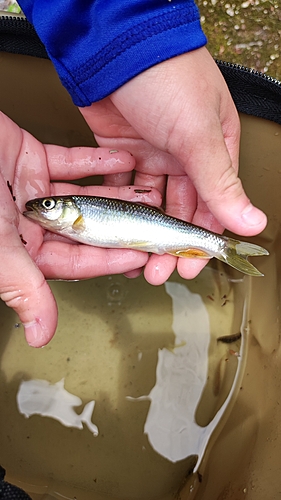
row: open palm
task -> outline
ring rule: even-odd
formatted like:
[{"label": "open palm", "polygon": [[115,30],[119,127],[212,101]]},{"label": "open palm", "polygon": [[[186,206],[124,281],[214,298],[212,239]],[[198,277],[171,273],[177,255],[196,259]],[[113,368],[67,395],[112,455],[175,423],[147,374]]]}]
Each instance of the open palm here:
[{"label": "open palm", "polygon": [[[156,205],[161,203],[161,196],[155,189],[143,194],[136,192],[132,186],[121,187],[117,176],[123,171],[129,180],[135,162],[131,154],[123,151],[113,152],[103,148],[68,148],[42,144],[28,133],[21,129],[6,116],[0,113],[0,251],[0,295],[2,300],[17,312],[24,327],[27,340],[31,345],[39,347],[46,344],[53,336],[57,323],[57,309],[55,300],[44,278],[79,279],[117,273],[125,273],[145,265],[148,258],[147,254],[129,250],[111,250],[95,248],[84,245],[74,244],[68,240],[49,233],[22,215],[27,201],[33,198],[53,195],[74,194],[93,194],[151,203]],[[72,180],[98,174],[107,175],[112,187],[103,186],[81,187],[68,183],[51,181]]]}]

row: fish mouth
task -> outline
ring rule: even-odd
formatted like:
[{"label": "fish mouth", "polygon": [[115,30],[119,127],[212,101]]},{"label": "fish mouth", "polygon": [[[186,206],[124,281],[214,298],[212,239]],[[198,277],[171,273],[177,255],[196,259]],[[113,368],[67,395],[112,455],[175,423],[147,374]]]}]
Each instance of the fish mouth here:
[{"label": "fish mouth", "polygon": [[33,202],[36,200],[30,200],[26,202],[25,207],[26,211],[23,212],[23,214],[29,217],[33,215],[31,214],[38,214],[38,208],[39,208],[36,202]]},{"label": "fish mouth", "polygon": [[33,212],[34,211],[33,207],[30,206],[26,204],[25,209],[26,207],[26,212],[23,213],[25,214],[27,212]]},{"label": "fish mouth", "polygon": [[37,220],[38,218],[37,213],[31,209],[30,210],[23,212],[23,215],[28,218],[31,219],[35,219]]},{"label": "fish mouth", "polygon": [[28,203],[25,205],[26,211],[23,212],[23,215],[31,219],[37,219],[38,217],[38,212],[34,206],[30,205]]}]

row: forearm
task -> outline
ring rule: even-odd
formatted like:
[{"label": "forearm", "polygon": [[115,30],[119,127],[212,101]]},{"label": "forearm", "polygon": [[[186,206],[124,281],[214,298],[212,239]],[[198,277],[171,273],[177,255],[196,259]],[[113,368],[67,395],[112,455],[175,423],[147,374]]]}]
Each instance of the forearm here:
[{"label": "forearm", "polygon": [[205,45],[207,39],[201,29],[198,9],[192,0],[130,0],[106,0],[80,1],[68,0],[19,0],[28,19],[34,26],[56,68],[62,82],[70,94],[76,105],[85,106],[102,99],[145,70],[163,61]]}]

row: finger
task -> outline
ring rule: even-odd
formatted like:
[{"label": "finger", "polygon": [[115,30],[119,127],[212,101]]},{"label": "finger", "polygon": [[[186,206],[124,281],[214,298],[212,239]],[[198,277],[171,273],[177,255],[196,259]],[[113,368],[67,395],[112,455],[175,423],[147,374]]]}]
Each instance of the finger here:
[{"label": "finger", "polygon": [[210,211],[206,203],[197,195],[197,207],[192,219],[192,223],[196,225],[204,228],[216,233],[223,233],[224,227],[219,223],[215,217]]},{"label": "finger", "polygon": [[[199,226],[199,227],[203,227],[211,231],[218,233],[222,233],[224,229],[214,216],[209,210],[206,204],[197,195],[197,207],[192,220],[192,223]],[[177,264],[177,269],[180,276],[185,279],[192,279],[196,277],[207,264],[209,260],[203,259],[194,259],[179,258]]]},{"label": "finger", "polygon": [[129,151],[119,151],[115,148],[111,149],[105,148],[91,148],[81,147],[68,148],[51,145],[45,145],[45,149],[47,157],[47,162],[51,180],[73,180],[92,175],[97,175],[110,174],[122,172],[129,172],[133,170],[135,165],[135,160]]},{"label": "finger", "polygon": [[[183,176],[169,176],[167,186],[167,198],[166,211],[173,216],[209,229],[211,229],[208,225],[210,218],[218,224],[216,220],[208,210],[206,206],[202,207],[202,211],[200,209],[202,204],[198,198],[197,193],[193,184],[189,177],[187,175]],[[208,261],[188,258],[178,258],[175,264],[181,277],[188,279],[193,279],[201,271]]]},{"label": "finger", "polygon": [[166,199],[166,212],[174,217],[190,222],[192,221],[197,205],[197,194],[193,184],[190,179],[187,175],[178,176],[174,176],[170,175],[167,180]]},{"label": "finger", "polygon": [[66,280],[85,279],[112,274],[122,274],[130,272],[142,267],[146,264],[149,254],[132,250],[95,248],[85,245],[71,244],[61,241],[52,241],[46,240],[36,254],[35,259],[37,265],[45,276],[50,279],[64,279]]},{"label": "finger", "polygon": [[[236,233],[250,236],[259,233],[265,228],[267,221],[265,214],[260,210],[252,205],[243,188],[241,181],[238,177],[238,162],[240,129],[235,122],[236,111],[230,99],[226,106],[228,113],[227,121],[222,123],[218,115],[209,123],[198,117],[198,124],[194,124],[193,130],[188,140],[175,153],[180,161],[186,165],[186,170],[201,198],[220,225]],[[198,142],[198,137],[200,137],[200,148]],[[189,144],[193,144],[192,151]],[[213,130],[211,135],[208,131]]]},{"label": "finger", "polygon": [[9,118],[0,111],[0,126],[1,130],[0,139],[0,157],[1,171],[2,175],[12,183],[14,175],[14,170],[15,162],[18,157],[21,148],[22,140],[22,130]]},{"label": "finger", "polygon": [[130,172],[119,172],[121,173],[114,174],[104,175],[103,182],[103,186],[124,186],[132,184],[132,173]]},{"label": "finger", "polygon": [[136,172],[135,179],[134,181],[136,186],[137,185],[147,186],[147,188],[155,188],[158,192],[162,193],[161,194],[163,198],[165,196],[167,177],[166,175],[156,175],[144,174],[140,172]]},{"label": "finger", "polygon": [[144,272],[144,277],[150,284],[155,285],[160,285],[164,283],[169,278],[176,267],[177,262],[177,258],[171,255],[166,254],[161,256],[153,254],[155,255],[151,255],[145,267]]},{"label": "finger", "polygon": [[202,270],[207,264],[209,261],[205,259],[185,258],[179,258],[177,264],[177,270],[180,276],[184,279],[194,279]]},{"label": "finger", "polygon": [[19,315],[20,320],[24,326],[27,342],[34,347],[40,347],[48,343],[54,334],[57,323],[57,310],[54,298],[42,274],[33,262],[24,248],[17,231],[18,215],[11,197],[1,177],[0,185],[1,192],[0,213],[0,237],[1,241],[0,250],[0,293],[1,299]]},{"label": "finger", "polygon": [[[193,224],[203,227],[213,232],[222,233],[224,229],[219,223],[212,213],[209,210],[206,204],[202,201],[200,197],[196,193],[196,202],[197,204],[196,209],[193,215],[187,214]],[[209,261],[207,259],[191,258],[178,258],[177,263],[177,269],[180,276],[185,279],[194,279],[202,270],[206,266]]]},{"label": "finger", "polygon": [[[194,187],[186,175],[182,176],[174,176],[170,175],[167,180],[166,195],[166,212],[171,215],[188,221],[192,218],[196,203],[196,193]],[[145,267],[144,276],[149,283],[153,285],[161,285],[168,279],[176,268],[178,259],[176,257],[169,255],[157,256],[159,255],[152,255]]]},{"label": "finger", "polygon": [[11,161],[10,162],[11,175],[13,175],[13,182],[10,181],[13,186],[13,193],[16,199],[16,203],[20,205],[25,201],[36,197],[47,191],[49,187],[49,174],[46,162],[46,155],[44,150],[44,146],[27,132],[22,129],[22,138],[21,147],[18,156]]},{"label": "finger", "polygon": [[110,98],[106,98],[94,103],[90,106],[79,108],[82,115],[90,128],[94,133],[98,132],[103,137],[111,137],[119,135],[121,130],[122,137],[140,137],[135,130],[131,128],[129,124],[112,102]]},{"label": "finger", "polygon": [[27,252],[22,248],[9,245],[1,246],[0,257],[2,264],[0,271],[0,295],[2,300],[17,313],[24,328],[27,342],[34,347],[41,347],[47,344],[51,339],[55,332],[57,324],[57,309],[55,301],[50,289],[45,280],[43,275],[29,257]]},{"label": "finger", "polygon": [[169,153],[161,150],[157,147],[145,140],[140,138],[118,137],[105,137],[95,134],[95,138],[100,145],[104,147],[130,151],[136,161],[136,170],[145,174],[158,175],[168,174],[175,175],[183,175],[185,172],[183,166]]},{"label": "finger", "polygon": [[132,271],[127,271],[129,272],[124,273],[124,277],[125,276],[130,279],[134,279],[138,277],[142,274],[143,270],[143,268],[140,268],[136,269]]},{"label": "finger", "polygon": [[225,170],[221,169],[221,177],[217,177],[217,184],[210,187],[209,194],[202,192],[202,196],[205,196],[205,202],[209,209],[217,218],[221,225],[237,234],[248,236],[252,236],[258,234],[266,227],[267,221],[266,215],[259,209],[252,204],[246,195],[242,187],[241,181],[235,175],[231,166],[228,166]]}]

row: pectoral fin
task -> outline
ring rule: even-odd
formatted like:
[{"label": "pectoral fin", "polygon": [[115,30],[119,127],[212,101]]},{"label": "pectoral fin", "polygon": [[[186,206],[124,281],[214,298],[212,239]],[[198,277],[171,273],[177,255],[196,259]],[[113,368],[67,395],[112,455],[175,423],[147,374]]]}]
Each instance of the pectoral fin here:
[{"label": "pectoral fin", "polygon": [[85,223],[84,219],[82,215],[79,215],[77,219],[74,222],[72,226],[72,227],[75,231],[79,232],[85,229]]},{"label": "pectoral fin", "polygon": [[179,250],[169,251],[168,253],[177,257],[188,258],[198,258],[209,259],[212,257],[204,251],[199,249],[193,248],[189,248],[184,250]]}]

